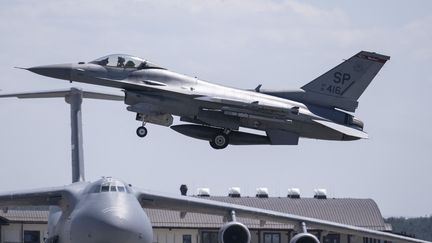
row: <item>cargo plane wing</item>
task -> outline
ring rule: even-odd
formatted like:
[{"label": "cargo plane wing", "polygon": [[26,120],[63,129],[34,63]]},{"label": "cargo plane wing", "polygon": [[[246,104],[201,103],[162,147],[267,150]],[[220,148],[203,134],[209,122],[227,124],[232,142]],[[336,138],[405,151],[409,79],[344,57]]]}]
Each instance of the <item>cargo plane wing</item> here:
[{"label": "cargo plane wing", "polygon": [[[229,144],[262,144],[297,145],[300,137],[318,139],[347,141],[369,137],[363,130],[364,124],[352,114],[357,108],[359,98],[382,67],[391,57],[371,52],[361,51],[322,75],[297,90],[263,90],[261,85],[252,90],[237,89],[208,82],[171,71],[138,57],[120,54],[109,55],[87,63],[47,65],[27,68],[29,71],[49,77],[122,89],[125,93],[124,101],[129,111],[136,113],[136,119],[143,123],[136,131],[138,136],[143,137],[147,135],[146,123],[169,126],[174,130],[188,136],[209,141],[210,145],[216,149],[223,149]],[[240,128],[248,128],[264,132],[264,135],[241,132]],[[173,116],[179,116],[180,120],[189,124],[173,125]]]}]

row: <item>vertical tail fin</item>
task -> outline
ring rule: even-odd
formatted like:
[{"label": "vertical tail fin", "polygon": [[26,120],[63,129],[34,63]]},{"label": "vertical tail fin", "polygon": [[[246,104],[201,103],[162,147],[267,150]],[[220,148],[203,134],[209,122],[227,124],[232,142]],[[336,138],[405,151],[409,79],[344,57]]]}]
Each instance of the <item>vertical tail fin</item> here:
[{"label": "vertical tail fin", "polygon": [[124,97],[118,95],[95,92],[82,91],[81,89],[73,88],[65,90],[53,91],[33,92],[10,94],[0,95],[0,98],[7,97],[16,97],[21,99],[44,98],[65,98],[66,103],[70,104],[71,134],[71,146],[72,150],[71,152],[72,158],[71,162],[72,166],[72,183],[85,181],[83,150],[82,122],[81,111],[81,106],[83,98],[99,99],[106,100],[124,100]]},{"label": "vertical tail fin", "polygon": [[371,52],[362,51],[357,54],[302,87],[306,92],[310,98],[316,95],[326,103],[335,103],[334,107],[345,108],[337,106],[342,103],[351,104],[355,104],[355,107],[346,110],[355,110],[359,98],[373,79],[377,74],[385,63],[391,57]]}]

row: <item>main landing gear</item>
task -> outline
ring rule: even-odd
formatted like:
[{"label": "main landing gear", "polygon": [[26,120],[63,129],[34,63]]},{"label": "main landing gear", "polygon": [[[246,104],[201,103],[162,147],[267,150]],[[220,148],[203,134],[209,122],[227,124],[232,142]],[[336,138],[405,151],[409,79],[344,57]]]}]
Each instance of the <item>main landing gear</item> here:
[{"label": "main landing gear", "polygon": [[209,141],[211,147],[215,149],[223,149],[227,147],[229,143],[229,134],[230,130],[226,130],[223,132],[221,132],[215,135],[210,142]]},{"label": "main landing gear", "polygon": [[136,132],[137,136],[141,137],[142,138],[146,136],[148,132],[147,131],[146,127],[145,126],[141,126],[137,128]]},{"label": "main landing gear", "polygon": [[143,122],[142,126],[138,127],[136,131],[137,136],[141,137],[142,138],[146,136],[148,132],[146,126],[145,128],[145,124],[147,123]]}]

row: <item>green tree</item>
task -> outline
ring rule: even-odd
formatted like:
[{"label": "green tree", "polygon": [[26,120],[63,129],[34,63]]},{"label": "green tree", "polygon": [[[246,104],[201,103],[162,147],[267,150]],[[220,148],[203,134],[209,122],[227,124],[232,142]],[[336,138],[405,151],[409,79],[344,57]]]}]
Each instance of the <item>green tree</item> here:
[{"label": "green tree", "polygon": [[413,236],[416,238],[424,240],[432,241],[432,216],[427,217],[408,218],[400,217],[392,217],[384,219],[386,223],[392,224],[393,232],[399,234],[400,233]]}]

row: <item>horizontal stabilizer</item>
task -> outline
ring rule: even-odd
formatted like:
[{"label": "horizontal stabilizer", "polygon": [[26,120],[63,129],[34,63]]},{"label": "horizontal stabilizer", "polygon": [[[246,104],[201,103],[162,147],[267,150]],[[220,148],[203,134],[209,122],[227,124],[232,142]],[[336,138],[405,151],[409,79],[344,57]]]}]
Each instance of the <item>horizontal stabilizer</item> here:
[{"label": "horizontal stabilizer", "polygon": [[61,90],[53,91],[49,91],[31,92],[17,93],[0,95],[0,98],[14,97],[22,99],[43,98],[60,98],[64,97],[68,95],[75,90],[79,92],[82,92],[83,98],[97,99],[108,100],[113,100],[122,101],[124,98],[124,96],[111,94],[102,93],[98,92],[82,91],[76,88],[72,88],[70,89]]},{"label": "horizontal stabilizer", "polygon": [[350,127],[332,122],[323,120],[312,120],[320,124],[330,128],[334,130],[349,136],[366,139],[368,138],[368,134],[360,130]]}]

